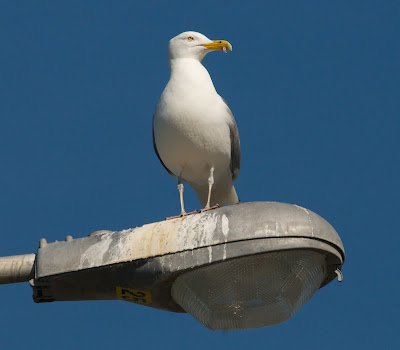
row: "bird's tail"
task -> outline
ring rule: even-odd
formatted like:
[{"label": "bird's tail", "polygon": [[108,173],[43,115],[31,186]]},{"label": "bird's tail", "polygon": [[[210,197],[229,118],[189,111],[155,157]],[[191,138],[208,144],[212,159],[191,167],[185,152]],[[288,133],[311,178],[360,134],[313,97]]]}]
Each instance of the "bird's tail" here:
[{"label": "bird's tail", "polygon": [[[229,188],[220,188],[216,186],[212,187],[210,206],[220,205],[221,206],[227,205],[236,204],[240,202],[235,189],[233,185]],[[207,204],[208,192],[208,188],[197,188],[192,186],[197,195],[200,202],[203,207]]]}]

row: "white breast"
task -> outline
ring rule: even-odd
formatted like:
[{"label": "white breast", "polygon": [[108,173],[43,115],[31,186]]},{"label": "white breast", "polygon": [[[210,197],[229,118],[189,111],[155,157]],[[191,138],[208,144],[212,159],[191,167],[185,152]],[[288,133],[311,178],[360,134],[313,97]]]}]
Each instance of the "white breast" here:
[{"label": "white breast", "polygon": [[157,106],[154,118],[154,133],[157,150],[166,167],[177,176],[179,175],[186,181],[196,183],[202,182],[206,184],[210,169],[213,165],[215,169],[214,175],[216,184],[229,173],[231,145],[229,127],[227,123],[228,117],[225,104],[216,92],[208,73],[199,62],[191,60],[187,62],[183,62],[175,69],[171,68],[171,78],[163,93]]}]

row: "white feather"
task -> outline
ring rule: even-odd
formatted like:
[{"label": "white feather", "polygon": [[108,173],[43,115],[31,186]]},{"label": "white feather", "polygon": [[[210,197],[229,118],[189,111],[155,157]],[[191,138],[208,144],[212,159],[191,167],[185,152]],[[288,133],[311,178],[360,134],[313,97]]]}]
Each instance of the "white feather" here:
[{"label": "white feather", "polygon": [[[175,176],[179,176],[191,186],[196,192],[203,206],[207,200],[208,190],[208,178],[210,174],[210,169],[214,166],[214,182],[211,205],[218,204],[222,205],[237,203],[238,199],[233,188],[232,172],[230,167],[231,161],[231,140],[229,123],[233,120],[226,105],[215,89],[209,73],[200,62],[207,52],[207,48],[198,45],[212,41],[197,32],[186,32],[170,41],[169,50],[169,63],[171,71],[170,79],[162,94],[155,111],[153,123],[153,127],[155,146],[163,163]],[[196,46],[186,40],[188,36],[193,36],[197,41]]]}]

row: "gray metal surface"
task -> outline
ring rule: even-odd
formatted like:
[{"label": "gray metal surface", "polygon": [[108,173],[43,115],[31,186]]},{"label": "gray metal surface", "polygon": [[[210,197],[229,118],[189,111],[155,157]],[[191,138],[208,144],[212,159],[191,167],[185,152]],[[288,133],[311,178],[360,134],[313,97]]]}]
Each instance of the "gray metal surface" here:
[{"label": "gray metal surface", "polygon": [[38,250],[37,278],[68,272],[142,259],[243,240],[284,237],[299,237],[315,239],[326,243],[334,247],[340,254],[343,262],[344,258],[344,250],[341,240],[332,226],[318,215],[304,208],[291,204],[268,202],[253,202],[229,206],[202,213],[166,221],[148,224],[138,228],[95,235],[66,242],[57,242],[48,244]]},{"label": "gray metal surface", "polygon": [[276,251],[297,249],[318,251],[324,254],[326,274],[321,288],[335,278],[344,261],[344,249],[339,236],[330,224],[316,214],[299,206],[281,203],[267,202],[254,202],[233,205],[181,218],[148,224],[137,228],[114,232],[110,231],[98,231],[87,237],[75,239],[68,235],[64,242],[48,243],[44,238],[40,240],[40,246],[36,255],[32,254],[0,258],[0,283],[8,283],[21,282],[30,280],[36,302],[79,300],[120,299],[174,312],[183,312],[182,308],[171,298],[170,291],[173,283],[179,275],[195,268],[210,264],[221,263],[234,258],[257,254],[266,254]]},{"label": "gray metal surface", "polygon": [[34,277],[34,265],[36,254],[26,254],[24,255],[19,255],[3,257],[0,257],[0,284],[5,284],[21,282],[26,282]]},{"label": "gray metal surface", "polygon": [[[100,231],[87,237],[62,242],[48,243],[43,240],[37,255],[35,279],[31,282],[34,292],[34,301],[39,302],[69,300],[122,299],[169,311],[184,312],[170,296],[170,290],[175,279],[181,274],[191,269],[213,263],[222,263],[227,260],[243,256],[292,249],[318,250],[326,256],[326,277],[321,287],[336,277],[335,270],[343,265],[344,257],[344,249],[339,237],[330,224],[313,212],[295,205],[279,203],[257,202],[229,206],[206,212],[181,218],[149,224],[138,228],[115,232],[107,231]],[[121,297],[121,287],[126,294]],[[147,295],[140,299],[135,295]]]}]

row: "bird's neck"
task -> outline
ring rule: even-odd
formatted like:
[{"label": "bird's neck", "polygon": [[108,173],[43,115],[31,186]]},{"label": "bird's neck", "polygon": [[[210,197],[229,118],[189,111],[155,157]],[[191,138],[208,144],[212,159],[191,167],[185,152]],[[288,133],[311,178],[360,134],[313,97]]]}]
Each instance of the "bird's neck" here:
[{"label": "bird's neck", "polygon": [[180,58],[178,59],[173,59],[169,61],[170,68],[171,72],[170,81],[172,83],[176,81],[179,81],[182,88],[187,89],[205,89],[215,91],[215,89],[211,78],[208,72],[204,66],[198,60],[190,58]]}]

